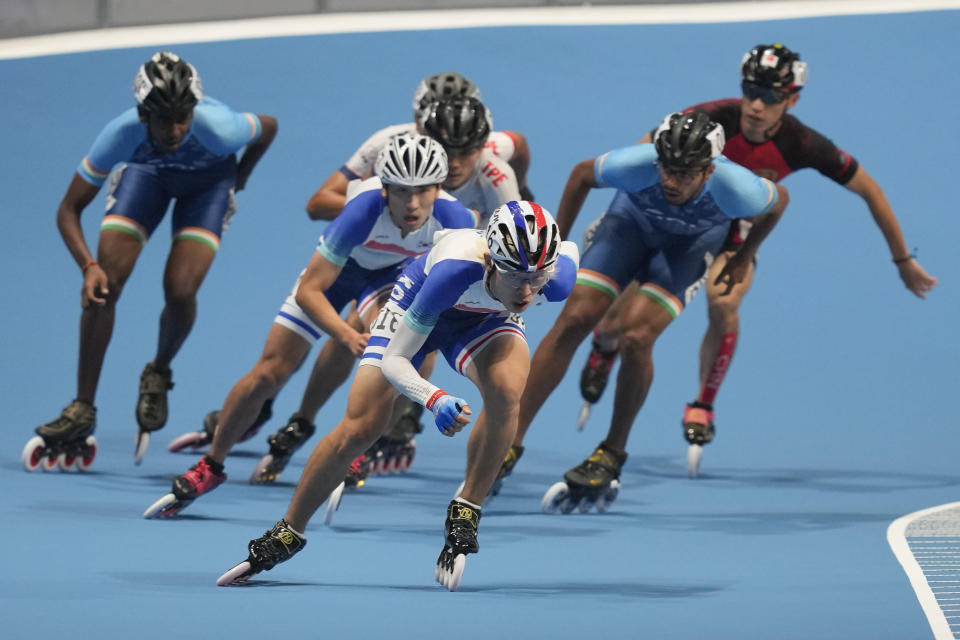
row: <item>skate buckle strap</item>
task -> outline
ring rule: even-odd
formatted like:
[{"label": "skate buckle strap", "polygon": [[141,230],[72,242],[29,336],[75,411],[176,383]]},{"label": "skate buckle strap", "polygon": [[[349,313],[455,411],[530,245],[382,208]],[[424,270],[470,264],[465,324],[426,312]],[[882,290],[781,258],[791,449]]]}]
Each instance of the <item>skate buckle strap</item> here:
[{"label": "skate buckle strap", "polygon": [[687,404],[684,411],[683,422],[684,425],[691,424],[712,425],[714,417],[714,410],[708,409]]},{"label": "skate buckle strap", "polygon": [[152,363],[148,363],[141,375],[140,386],[140,394],[156,394],[163,393],[173,388],[174,384],[172,381],[172,371],[168,370],[164,373],[154,367]]},{"label": "skate buckle strap", "polygon": [[452,523],[456,522],[467,523],[475,530],[477,530],[481,514],[480,511],[460,502],[452,501],[448,508],[448,520]]},{"label": "skate buckle strap", "polygon": [[251,540],[248,546],[249,555],[247,560],[256,571],[269,570],[278,564],[287,560],[305,547],[307,540],[295,533],[285,519],[281,519],[259,539]]},{"label": "skate buckle strap", "polygon": [[288,525],[285,520],[282,520],[275,525],[273,530],[270,532],[270,536],[280,542],[289,556],[296,552],[305,545],[306,540],[298,536],[294,532],[290,530]]},{"label": "skate buckle strap", "polygon": [[627,453],[619,454],[612,450],[607,448],[601,444],[585,462],[592,463],[605,469],[618,476],[627,457]]},{"label": "skate buckle strap", "polygon": [[80,400],[75,400],[63,410],[61,415],[77,423],[94,421],[96,417],[96,408],[90,404]]}]

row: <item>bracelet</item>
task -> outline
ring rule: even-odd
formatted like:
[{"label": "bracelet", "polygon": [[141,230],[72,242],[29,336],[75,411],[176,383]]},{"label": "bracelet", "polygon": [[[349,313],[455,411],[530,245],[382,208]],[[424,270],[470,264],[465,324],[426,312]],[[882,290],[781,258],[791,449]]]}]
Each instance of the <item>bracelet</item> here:
[{"label": "bracelet", "polygon": [[898,264],[902,264],[916,258],[916,255],[913,253],[911,253],[906,256],[901,258],[892,258],[893,263]]},{"label": "bracelet", "polygon": [[97,261],[93,259],[90,259],[82,268],[82,273],[85,274],[88,268],[94,265],[98,265]]}]

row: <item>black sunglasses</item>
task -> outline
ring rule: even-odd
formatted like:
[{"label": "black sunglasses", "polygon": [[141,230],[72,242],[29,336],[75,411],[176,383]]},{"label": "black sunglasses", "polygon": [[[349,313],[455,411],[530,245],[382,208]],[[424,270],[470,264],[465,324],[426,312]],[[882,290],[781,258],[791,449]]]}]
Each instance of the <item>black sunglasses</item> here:
[{"label": "black sunglasses", "polygon": [[760,85],[744,80],[741,84],[742,93],[747,99],[752,101],[759,98],[765,104],[771,105],[783,102],[787,97],[786,93],[773,88],[760,86]]}]

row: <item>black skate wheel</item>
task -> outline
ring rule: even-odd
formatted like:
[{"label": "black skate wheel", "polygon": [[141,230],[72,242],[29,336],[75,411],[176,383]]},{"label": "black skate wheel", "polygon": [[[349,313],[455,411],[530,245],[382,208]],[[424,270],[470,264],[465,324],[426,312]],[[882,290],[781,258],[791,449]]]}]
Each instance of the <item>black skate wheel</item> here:
[{"label": "black skate wheel", "polygon": [[45,444],[41,436],[33,436],[26,444],[21,455],[21,460],[26,470],[32,472],[38,469],[43,458],[43,452]]},{"label": "black skate wheel", "polygon": [[255,574],[249,561],[244,561],[234,567],[219,577],[216,582],[217,586],[228,586],[232,584],[240,583],[244,582]]}]

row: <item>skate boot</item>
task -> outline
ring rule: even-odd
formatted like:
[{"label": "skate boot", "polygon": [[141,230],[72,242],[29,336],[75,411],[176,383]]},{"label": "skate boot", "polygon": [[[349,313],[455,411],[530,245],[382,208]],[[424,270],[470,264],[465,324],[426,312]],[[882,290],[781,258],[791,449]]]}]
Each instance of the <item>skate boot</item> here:
[{"label": "skate boot", "polygon": [[[206,414],[203,421],[203,430],[186,433],[174,439],[168,446],[168,450],[172,452],[178,452],[188,447],[195,450],[209,445],[212,441],[216,427],[219,422],[220,410],[215,410]],[[255,436],[259,430],[272,416],[272,409],[273,399],[269,399],[263,405],[255,421],[238,441],[243,442]]]},{"label": "skate boot", "polygon": [[511,445],[506,455],[496,478],[488,494],[488,498],[498,495],[502,487],[503,482],[506,477],[512,474],[514,468],[524,451],[524,446]]},{"label": "skate boot", "polygon": [[686,405],[683,418],[684,435],[689,444],[687,455],[687,461],[688,477],[693,478],[698,476],[703,446],[711,442],[715,435],[714,414],[712,405],[695,401]]},{"label": "skate boot", "polygon": [[34,471],[40,468],[46,471],[51,471],[58,467],[65,472],[75,467],[82,471],[87,470],[93,462],[97,451],[97,442],[93,435],[96,425],[96,407],[80,400],[75,400],[64,409],[58,418],[35,429],[36,435],[27,442],[21,454],[21,459],[27,471]]},{"label": "skate boot", "polygon": [[136,443],[134,458],[135,464],[140,465],[150,443],[150,432],[158,430],[165,426],[168,416],[167,392],[174,387],[171,370],[162,371],[157,369],[151,361],[145,367],[140,378],[139,395],[136,410],[136,417],[139,428]]},{"label": "skate boot", "polygon": [[577,429],[582,430],[586,424],[592,405],[598,402],[607,384],[609,376],[618,354],[616,349],[608,351],[602,350],[598,343],[594,340],[588,360],[581,373],[580,384],[581,393],[584,400],[577,422]]},{"label": "skate boot", "polygon": [[438,583],[453,592],[459,587],[465,565],[465,558],[467,554],[478,552],[477,530],[481,514],[480,509],[458,498],[451,501],[448,507],[445,523],[445,545],[438,558],[435,570],[435,577]]},{"label": "skate boot", "polygon": [[627,457],[627,453],[618,453],[601,443],[592,455],[579,465],[566,472],[564,482],[557,483],[550,488],[543,497],[541,505],[545,513],[554,513],[558,511],[567,514],[578,508],[581,513],[588,513],[595,505],[598,512],[604,512],[616,498],[620,488],[619,475]]},{"label": "skate boot", "polygon": [[339,508],[343,494],[346,489],[358,488],[364,485],[372,466],[370,455],[370,448],[368,451],[362,454],[353,460],[344,479],[334,490],[327,499],[324,512],[324,523],[330,526],[336,512]]},{"label": "skate boot", "polygon": [[261,571],[269,570],[278,564],[287,560],[300,551],[306,545],[307,541],[303,535],[295,531],[285,520],[281,518],[271,530],[267,531],[259,538],[250,541],[248,545],[248,558],[218,578],[217,586],[225,586],[244,582]]},{"label": "skate boot", "polygon": [[[525,447],[512,444],[506,455],[496,478],[485,498],[484,504],[488,504],[501,490],[504,478],[510,475],[517,462],[522,455]],[[454,499],[459,498],[462,494],[465,484],[465,479],[459,485],[454,495]]]},{"label": "skate boot", "polygon": [[223,471],[223,466],[212,460],[208,456],[204,456],[184,474],[174,478],[172,486],[172,492],[165,495],[153,504],[144,512],[143,517],[148,519],[157,518],[166,518],[174,516],[191,504],[197,497],[209,492],[227,480],[227,476]]},{"label": "skate boot", "polygon": [[291,417],[286,425],[267,438],[271,451],[260,460],[250,476],[250,484],[268,484],[276,481],[289,462],[292,456],[315,432],[315,426],[295,413]]},{"label": "skate boot", "polygon": [[388,433],[377,440],[366,453],[371,463],[371,471],[372,475],[390,474],[407,471],[411,465],[416,452],[415,436],[423,431],[423,424],[419,421],[425,407],[414,402],[404,411]]}]

